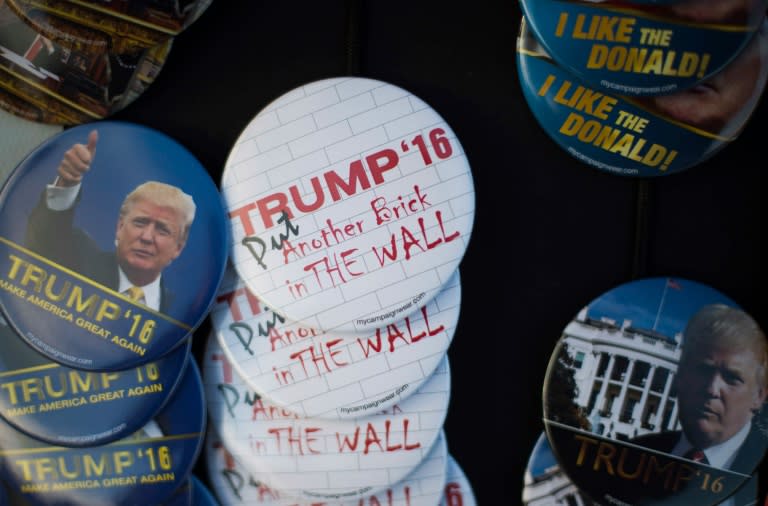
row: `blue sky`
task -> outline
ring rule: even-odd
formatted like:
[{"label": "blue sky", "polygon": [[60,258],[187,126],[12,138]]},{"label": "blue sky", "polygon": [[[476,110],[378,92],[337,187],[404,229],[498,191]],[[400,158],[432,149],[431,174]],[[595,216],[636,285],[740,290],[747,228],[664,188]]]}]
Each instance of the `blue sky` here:
[{"label": "blue sky", "polygon": [[549,468],[557,464],[556,458],[555,458],[547,439],[544,433],[542,432],[535,445],[528,462],[528,469],[532,476],[540,476]]},{"label": "blue sky", "polygon": [[688,319],[703,305],[714,303],[722,303],[732,306],[738,307],[736,303],[723,294],[708,286],[681,278],[648,278],[627,283],[616,287],[593,301],[589,305],[588,316],[596,319],[607,317],[615,319],[619,324],[625,319],[631,319],[633,326],[652,330],[658,313],[659,317],[655,330],[669,336],[682,331]]}]

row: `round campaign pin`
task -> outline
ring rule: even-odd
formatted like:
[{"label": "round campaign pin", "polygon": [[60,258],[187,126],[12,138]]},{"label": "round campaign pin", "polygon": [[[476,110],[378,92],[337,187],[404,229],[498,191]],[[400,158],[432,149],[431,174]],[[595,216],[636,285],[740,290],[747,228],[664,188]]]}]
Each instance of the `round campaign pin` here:
[{"label": "round campaign pin", "polygon": [[405,400],[375,415],[355,419],[335,420],[299,417],[285,409],[272,405],[254,393],[234,374],[215,337],[211,335],[207,342],[202,366],[210,420],[228,451],[259,481],[285,495],[317,500],[343,499],[347,501],[377,494],[396,484],[412,472],[425,457],[440,433],[446,416],[450,392],[450,377],[447,357],[425,384]]},{"label": "round campaign pin", "polygon": [[138,430],[158,412],[175,389],[190,355],[191,340],[157,361],[129,370],[99,373],[74,369],[52,362],[27,345],[0,317],[0,416],[17,429],[45,442],[65,446],[96,446],[120,439]]},{"label": "round campaign pin", "polygon": [[648,97],[633,97],[597,90],[582,83],[566,69],[555,62],[527,27],[525,18],[522,23],[517,52],[519,76],[526,100],[539,123],[555,142],[577,159],[601,170],[621,175],[649,177],[676,173],[702,162],[735,139],[743,129],[758,103],[768,76],[768,23],[763,24],[758,34],[732,62],[718,73],[692,88],[664,95]]},{"label": "round campaign pin", "polygon": [[440,506],[477,506],[477,502],[474,495],[470,482],[462,469],[454,457],[450,455],[448,457],[447,480],[444,490],[444,495]]},{"label": "round campaign pin", "polygon": [[108,371],[124,369],[152,362],[182,343],[205,318],[223,275],[229,242],[224,211],[218,191],[205,169],[184,147],[157,131],[131,123],[99,122],[71,128],[45,142],[19,165],[0,194],[0,285],[0,306],[8,323],[32,346],[52,360],[79,369]]},{"label": "round campaign pin", "polygon": [[[289,496],[281,495],[279,491],[271,489],[252,474],[245,470],[225,447],[209,426],[206,442],[206,460],[208,476],[212,489],[222,504],[231,505],[289,506],[311,506],[318,503],[311,499],[307,499],[300,502]],[[362,499],[323,501],[323,506],[357,506],[364,505],[419,506],[433,506],[437,504],[444,492],[455,491],[453,484],[447,484],[446,461],[448,457],[445,435],[442,431],[430,451],[416,469],[398,483],[385,490]],[[446,503],[451,506],[459,505],[474,506],[474,503],[459,503],[455,502]]]},{"label": "round campaign pin", "polygon": [[720,71],[744,48],[760,27],[766,15],[767,0],[709,1],[688,0],[676,2],[646,4],[625,0],[520,0],[523,12],[536,36],[551,58],[577,79],[592,87],[626,95],[653,95],[668,94],[690,88]]},{"label": "round campaign pin", "polygon": [[162,506],[193,506],[193,496],[194,492],[192,480],[192,474],[181,486],[180,486],[175,490],[169,498],[162,502]]},{"label": "round campaign pin", "polygon": [[233,262],[238,273],[252,292],[283,317],[317,329],[353,332],[372,330],[404,318],[436,296],[456,270],[468,244],[474,216],[474,190],[469,164],[458,139],[445,121],[424,102],[407,91],[387,83],[363,78],[338,78],[314,82],[288,92],[264,108],[243,131],[230,153],[222,177],[222,191],[231,221]]},{"label": "round campaign pin", "polygon": [[434,299],[401,320],[376,329],[355,334],[334,332],[321,333],[300,323],[290,322],[268,308],[250,292],[231,267],[226,274],[211,314],[213,327],[223,351],[239,375],[250,388],[273,404],[285,407],[302,417],[341,418],[355,418],[376,413],[404,399],[428,379],[441,362],[453,338],[459,315],[461,292],[458,270]]},{"label": "round campaign pin", "polygon": [[522,506],[542,503],[569,504],[581,504],[589,506],[596,506],[594,502],[582,494],[579,490],[568,478],[560,467],[544,432],[542,432],[535,444],[528,461],[525,473],[522,494]]},{"label": "round campaign pin", "polygon": [[6,0],[12,10],[37,32],[43,36],[67,48],[81,52],[126,54],[157,46],[167,42],[196,20],[213,0],[186,0],[170,2],[148,2],[144,0],[101,1],[95,0],[70,1],[58,0]]},{"label": "round campaign pin", "polygon": [[11,171],[35,148],[45,140],[62,131],[62,126],[43,124],[27,120],[5,111],[0,110],[0,150],[0,187],[4,184]]},{"label": "round campaign pin", "polygon": [[219,506],[219,504],[208,488],[203,482],[194,475],[191,475],[190,479],[192,488],[191,506]]},{"label": "round campaign pin", "polygon": [[543,408],[547,438],[562,470],[579,489],[600,504],[715,505],[744,485],[764,456],[768,442],[761,428],[767,423],[764,406],[766,394],[761,377],[768,341],[756,322],[722,293],[693,281],[668,278],[647,278],[620,285],[586,305],[565,328],[551,358],[545,378]]},{"label": "round campaign pin", "polygon": [[139,49],[122,54],[107,52],[91,53],[68,49],[42,36],[16,16],[6,3],[0,6],[0,108],[26,119],[49,124],[74,125],[102,119],[127,106],[143,93],[161,71],[172,46],[172,39],[145,49]]},{"label": "round campaign pin", "polygon": [[205,405],[200,376],[195,360],[190,360],[179,387],[156,417],[132,435],[107,445],[85,448],[73,448],[53,446],[27,436],[0,420],[0,455],[2,459],[2,473],[10,487],[30,504],[93,504],[116,505],[139,504],[162,504],[187,480],[202,447],[205,430]]}]

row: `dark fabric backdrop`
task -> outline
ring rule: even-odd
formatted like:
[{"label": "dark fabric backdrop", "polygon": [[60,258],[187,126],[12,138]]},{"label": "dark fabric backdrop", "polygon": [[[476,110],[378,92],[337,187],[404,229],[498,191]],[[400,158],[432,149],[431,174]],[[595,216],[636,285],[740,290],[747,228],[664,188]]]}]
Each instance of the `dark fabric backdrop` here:
[{"label": "dark fabric backdrop", "polygon": [[[768,308],[764,291],[768,275],[765,235],[768,209],[764,194],[764,151],[767,114],[763,103],[740,138],[708,161],[679,174],[643,182],[601,172],[580,163],[556,146],[538,125],[521,94],[515,59],[515,42],[520,24],[520,9],[516,1],[458,2],[388,0],[384,2],[282,2],[215,0],[201,18],[176,39],[165,66],[150,89],[112,119],[136,122],[169,134],[193,152],[218,182],[230,148],[249,120],[275,97],[310,81],[349,74],[382,80],[403,87],[426,101],[444,117],[457,134],[471,163],[476,191],[476,219],[470,245],[460,267],[464,299],[457,333],[449,350],[453,395],[445,428],[450,451],[469,477],[480,505],[519,504],[526,461],[542,428],[541,389],[549,356],[565,325],[585,304],[616,285],[642,276],[671,276],[705,283],[733,298],[767,328]],[[209,327],[206,322],[194,338],[199,358]],[[204,477],[202,460],[196,469]]]}]

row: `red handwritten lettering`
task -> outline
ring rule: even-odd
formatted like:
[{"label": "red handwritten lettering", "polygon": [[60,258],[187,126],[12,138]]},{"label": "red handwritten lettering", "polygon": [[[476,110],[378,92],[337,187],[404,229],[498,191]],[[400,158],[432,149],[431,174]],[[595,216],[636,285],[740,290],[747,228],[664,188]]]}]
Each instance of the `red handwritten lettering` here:
[{"label": "red handwritten lettering", "polygon": [[275,436],[278,452],[282,454],[283,450],[283,444],[287,445],[287,452],[291,455],[305,455],[305,452],[312,454],[318,454],[322,451],[312,446],[320,439],[311,435],[322,430],[320,427],[307,427],[305,428],[297,427],[297,433],[294,433],[294,427],[280,427],[278,428],[270,428],[267,432]]}]

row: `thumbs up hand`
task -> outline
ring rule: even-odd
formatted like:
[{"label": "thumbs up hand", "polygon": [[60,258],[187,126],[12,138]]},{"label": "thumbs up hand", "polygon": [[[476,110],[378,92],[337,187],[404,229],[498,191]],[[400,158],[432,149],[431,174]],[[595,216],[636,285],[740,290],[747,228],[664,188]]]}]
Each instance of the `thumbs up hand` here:
[{"label": "thumbs up hand", "polygon": [[55,185],[61,187],[73,186],[80,183],[85,174],[89,169],[95,157],[96,147],[98,140],[98,131],[92,130],[89,134],[87,144],[76,144],[66,151],[57,170],[58,176]]}]

